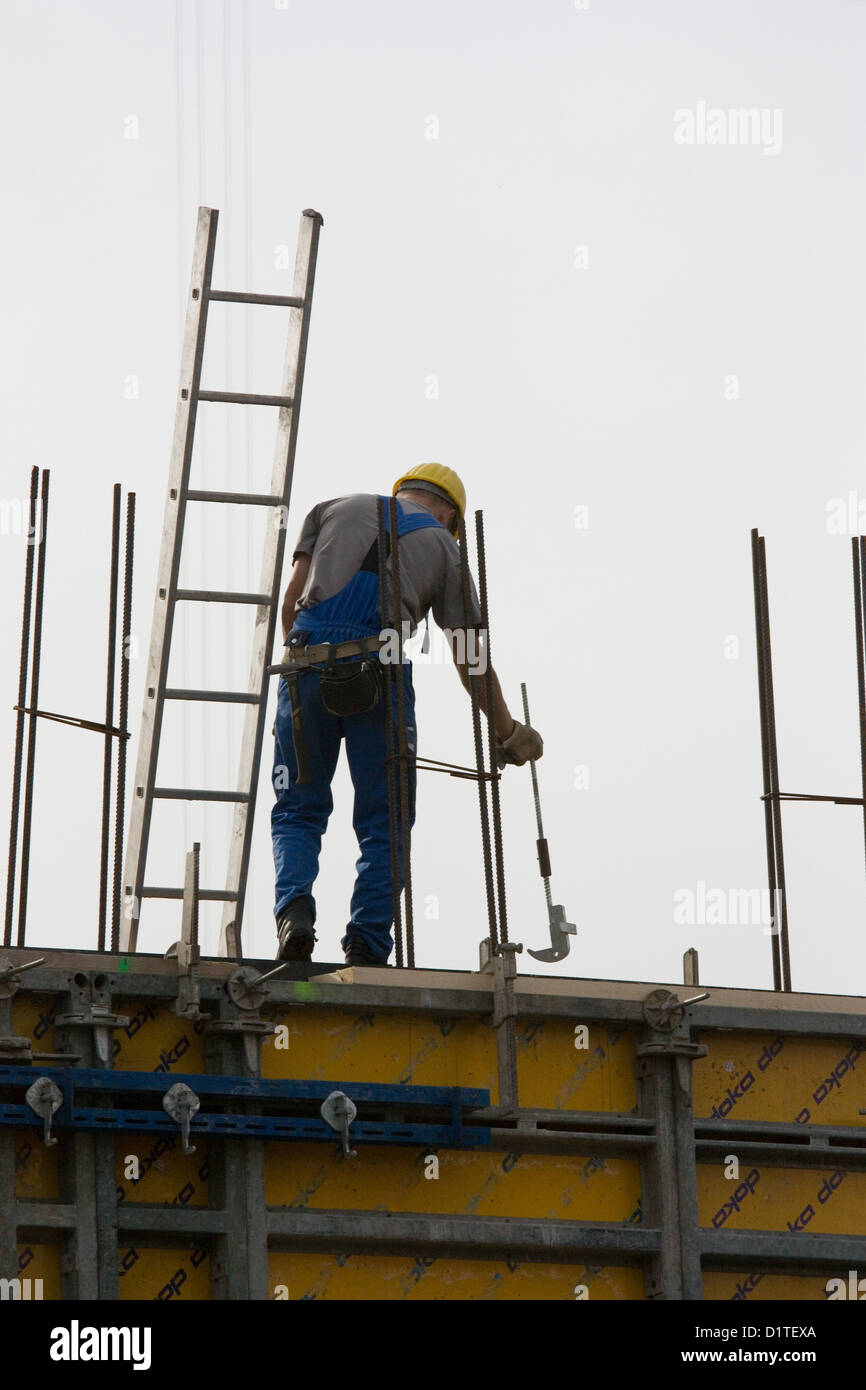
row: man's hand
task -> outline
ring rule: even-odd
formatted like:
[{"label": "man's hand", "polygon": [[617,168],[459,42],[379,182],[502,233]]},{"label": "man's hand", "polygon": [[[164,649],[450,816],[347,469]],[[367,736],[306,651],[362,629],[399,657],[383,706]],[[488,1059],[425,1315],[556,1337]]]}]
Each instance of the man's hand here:
[{"label": "man's hand", "polygon": [[543,755],[543,741],[538,732],[529,725],[515,721],[513,731],[506,740],[497,742],[497,761],[500,768],[508,764],[522,766],[528,761],[535,761]]}]

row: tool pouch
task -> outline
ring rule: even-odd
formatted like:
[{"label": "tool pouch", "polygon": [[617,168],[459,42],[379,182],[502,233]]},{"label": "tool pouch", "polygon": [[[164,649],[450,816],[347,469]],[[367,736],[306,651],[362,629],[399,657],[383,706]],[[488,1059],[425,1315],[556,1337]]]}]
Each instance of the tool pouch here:
[{"label": "tool pouch", "polygon": [[320,691],[325,710],[333,716],[340,718],[369,712],[379,703],[383,690],[383,674],[380,662],[370,657],[357,661],[336,663],[332,656],[320,678]]}]

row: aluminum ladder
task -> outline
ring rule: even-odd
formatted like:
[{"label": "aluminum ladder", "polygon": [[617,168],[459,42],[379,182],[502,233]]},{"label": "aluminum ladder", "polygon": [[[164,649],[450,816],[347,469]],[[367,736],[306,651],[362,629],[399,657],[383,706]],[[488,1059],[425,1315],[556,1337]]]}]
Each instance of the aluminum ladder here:
[{"label": "aluminum ladder", "polygon": [[[187,504],[196,502],[242,504],[282,509],[282,522],[288,516],[319,234],[323,219],[317,211],[305,210],[301,218],[291,297],[216,290],[211,285],[218,216],[217,209],[199,208],[187,308],[166,505],[123,883],[123,909],[119,945],[121,952],[135,951],[142,904],[148,898],[184,900],[184,887],[157,886],[146,883],[147,851],[154,800],[165,799],[234,803],[225,889],[201,888],[199,899],[224,902],[219,952],[228,958],[241,959],[241,928],[269,685],[267,667],[273,648],[286,536],[286,524],[267,527],[259,590],[255,593],[180,589],[178,583]],[[280,395],[263,395],[202,389],[200,382],[209,304],[213,301],[288,307],[289,324]],[[188,486],[199,402],[218,402],[278,407],[277,433],[270,493],[264,494],[194,490]],[[226,702],[246,705],[237,786],[235,790],[208,790],[155,785],[165,700]],[[167,681],[175,608],[178,602],[242,603],[256,606],[248,691],[234,691],[167,688]]]}]

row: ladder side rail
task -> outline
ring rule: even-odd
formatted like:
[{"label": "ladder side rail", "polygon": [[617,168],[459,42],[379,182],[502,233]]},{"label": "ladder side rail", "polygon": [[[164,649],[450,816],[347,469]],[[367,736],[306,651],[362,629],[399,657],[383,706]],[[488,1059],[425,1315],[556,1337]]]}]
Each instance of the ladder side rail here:
[{"label": "ladder side rail", "polygon": [[291,398],[292,406],[279,408],[279,414],[270,494],[281,498],[280,511],[274,518],[276,524],[266,530],[259,592],[271,594],[271,603],[257,608],[252,647],[249,690],[259,692],[259,701],[245,710],[237,788],[248,793],[247,801],[236,804],[229,848],[226,888],[237,895],[235,902],[227,901],[223,914],[219,953],[232,959],[241,959],[241,932],[256,796],[269,691],[268,665],[272,658],[280,597],[278,588],[282,575],[311,308],[320,230],[323,220],[319,213],[307,208],[301,216],[294,274],[293,297],[301,299],[304,307],[291,307],[280,394]]},{"label": "ladder side rail", "polygon": [[192,456],[218,218],[218,210],[201,207],[198,214],[180,370],[180,382],[175,417],[167,498],[166,502],[136,768],[123,879],[123,918],[120,935],[120,949],[124,952],[134,951],[136,947],[162,721],[190,470]]}]

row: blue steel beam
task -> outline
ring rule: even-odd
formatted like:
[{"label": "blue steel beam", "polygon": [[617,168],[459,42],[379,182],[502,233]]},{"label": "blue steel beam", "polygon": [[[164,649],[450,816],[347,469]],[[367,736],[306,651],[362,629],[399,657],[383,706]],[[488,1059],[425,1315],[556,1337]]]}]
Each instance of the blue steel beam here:
[{"label": "blue steel beam", "polygon": [[477,1088],[443,1087],[330,1081],[274,1080],[236,1076],[166,1072],[125,1071],[102,1069],[41,1067],[35,1064],[31,1066],[0,1066],[0,1086],[29,1086],[39,1076],[46,1076],[55,1082],[66,1095],[71,1087],[87,1091],[110,1091],[116,1094],[140,1092],[167,1092],[177,1081],[189,1085],[197,1094],[224,1097],[246,1097],[251,1099],[322,1100],[335,1089],[344,1090],[355,1102],[429,1106],[466,1109],[486,1107],[490,1102],[489,1090]]},{"label": "blue steel beam", "polygon": [[[190,1135],[209,1135],[221,1138],[235,1137],[339,1142],[339,1136],[322,1119],[312,1117],[229,1115],[197,1112],[190,1125]],[[462,1149],[490,1147],[491,1137],[489,1128],[456,1127],[452,1124],[413,1124],[356,1120],[350,1127],[350,1142],[443,1146]],[[179,1134],[179,1125],[161,1111],[130,1110],[75,1107],[69,1120],[67,1106],[63,1105],[53,1117],[52,1132],[58,1135],[68,1131],[91,1130],[122,1132],[160,1132]],[[1,1104],[0,1125],[42,1129],[42,1123],[26,1105]]]}]

